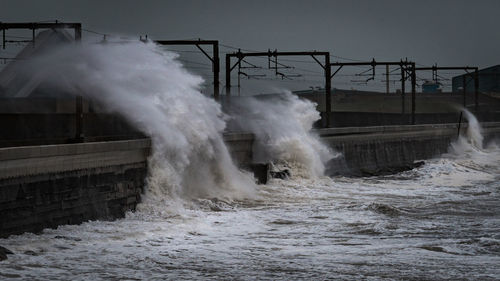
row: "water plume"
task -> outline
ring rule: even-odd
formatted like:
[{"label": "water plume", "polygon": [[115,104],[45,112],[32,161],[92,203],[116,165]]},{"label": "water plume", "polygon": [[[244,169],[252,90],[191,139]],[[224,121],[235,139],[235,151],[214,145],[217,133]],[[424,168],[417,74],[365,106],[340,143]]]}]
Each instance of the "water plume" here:
[{"label": "water plume", "polygon": [[464,108],[463,110],[465,117],[468,121],[467,136],[468,141],[474,146],[480,149],[484,148],[483,147],[483,142],[484,138],[482,134],[482,129],[477,119],[471,112]]},{"label": "water plume", "polygon": [[289,168],[293,169],[296,176],[316,178],[324,175],[326,163],[336,155],[328,146],[324,145],[312,131],[313,125],[320,117],[315,104],[307,100],[300,99],[287,90],[281,90],[280,94],[251,97],[243,97],[239,99],[234,99],[231,104],[231,113],[232,119],[230,123],[232,128],[251,132],[255,134],[256,140],[254,147],[254,160],[258,162],[271,162],[277,164],[284,164]]},{"label": "water plume", "polygon": [[451,144],[452,151],[460,155],[472,150],[481,151],[483,150],[483,142],[484,138],[482,134],[482,129],[480,124],[475,116],[471,112],[464,108],[460,108],[468,124],[467,129],[464,135],[460,135],[457,140]]},{"label": "water plume", "polygon": [[53,90],[82,95],[97,102],[108,110],[123,115],[133,126],[152,138],[152,154],[149,160],[149,175],[147,181],[147,192],[143,198],[145,202],[168,201],[173,198],[218,198],[228,200],[249,198],[253,196],[255,187],[251,176],[239,170],[233,163],[221,134],[225,128],[225,118],[218,103],[200,93],[201,78],[186,71],[176,59],[178,55],[164,50],[154,43],[131,42],[123,44],[84,44],[61,47],[18,66],[20,72],[24,74],[28,80],[36,79],[50,85]]}]

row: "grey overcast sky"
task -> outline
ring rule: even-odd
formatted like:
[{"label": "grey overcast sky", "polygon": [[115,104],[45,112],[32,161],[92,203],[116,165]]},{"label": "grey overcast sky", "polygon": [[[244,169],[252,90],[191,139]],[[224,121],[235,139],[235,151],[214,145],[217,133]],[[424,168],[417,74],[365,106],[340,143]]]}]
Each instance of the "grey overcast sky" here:
[{"label": "grey overcast sky", "polygon": [[112,1],[22,0],[0,0],[0,21],[8,22],[53,20],[81,22],[86,29],[113,34],[123,34],[137,36],[146,34],[155,39],[218,39],[224,44],[254,50],[276,49],[285,51],[306,50],[330,51],[334,56],[364,60],[375,58],[381,60],[398,60],[405,57],[422,65],[467,65],[485,67],[500,63],[500,0],[415,1],[373,0],[336,1],[318,0],[255,0],[251,1],[229,0],[212,1],[194,0],[137,1],[127,0]]}]

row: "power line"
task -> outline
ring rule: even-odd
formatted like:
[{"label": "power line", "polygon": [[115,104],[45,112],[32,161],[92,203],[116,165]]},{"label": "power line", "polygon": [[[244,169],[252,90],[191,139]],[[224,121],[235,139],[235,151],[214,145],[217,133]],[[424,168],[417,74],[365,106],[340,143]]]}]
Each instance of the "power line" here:
[{"label": "power line", "polygon": [[82,30],[87,32],[89,33],[105,36],[110,36],[110,34],[107,34],[96,31],[91,30],[87,29],[83,29],[82,27]]},{"label": "power line", "polygon": [[188,63],[196,64],[206,66],[210,66],[210,67],[213,65],[206,63],[198,62],[184,59],[178,58],[177,60]]}]

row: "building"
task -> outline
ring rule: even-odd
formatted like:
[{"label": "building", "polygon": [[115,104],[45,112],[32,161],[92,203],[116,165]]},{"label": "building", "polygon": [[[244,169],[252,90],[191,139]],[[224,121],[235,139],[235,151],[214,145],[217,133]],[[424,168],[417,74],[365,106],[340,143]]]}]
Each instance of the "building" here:
[{"label": "building", "polygon": [[442,84],[436,81],[425,81],[422,85],[422,92],[425,93],[441,93],[442,91]]},{"label": "building", "polygon": [[[478,74],[479,76],[479,91],[485,93],[500,93],[500,65],[497,65],[479,70]],[[472,75],[465,74],[458,76],[452,77],[452,88],[453,92],[459,92],[463,91],[463,79],[464,75],[465,75],[466,79],[466,92],[474,92],[474,79]]]}]

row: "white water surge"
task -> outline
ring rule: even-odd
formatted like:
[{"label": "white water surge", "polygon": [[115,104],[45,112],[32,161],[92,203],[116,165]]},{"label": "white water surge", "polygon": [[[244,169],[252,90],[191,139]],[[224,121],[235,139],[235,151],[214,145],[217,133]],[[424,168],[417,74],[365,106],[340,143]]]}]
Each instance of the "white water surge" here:
[{"label": "white water surge", "polygon": [[477,119],[471,112],[464,108],[459,108],[464,114],[464,116],[468,123],[467,129],[465,135],[460,135],[458,141],[451,144],[456,153],[463,153],[470,149],[474,148],[478,150],[483,150],[483,144],[484,138],[482,134],[482,129]]},{"label": "white water surge", "polygon": [[0,244],[16,253],[0,264],[0,279],[5,280],[221,280],[227,279],[250,280],[322,280],[326,279],[359,280],[498,280],[500,257],[500,204],[500,149],[492,144],[480,150],[470,145],[467,154],[458,154],[452,150],[443,157],[427,161],[425,165],[413,170],[393,175],[362,178],[337,177],[333,178],[281,180],[276,179],[257,190],[260,199],[235,202],[226,205],[216,211],[209,208],[189,208],[180,216],[160,216],[139,211],[121,220],[111,222],[97,221],[45,230],[41,235],[25,234],[0,240]]},{"label": "white water surge", "polygon": [[[93,46],[92,56],[82,49],[68,49],[68,55],[50,68],[55,77],[79,78],[78,86],[89,91],[105,105],[124,115],[153,138],[154,146],[147,204],[124,219],[112,222],[96,221],[44,230],[40,235],[26,234],[0,239],[0,244],[15,252],[6,261],[0,262],[0,280],[262,280],[365,280],[497,280],[500,275],[500,203],[500,149],[494,143],[481,148],[464,139],[453,145],[449,153],[440,158],[430,160],[417,169],[393,175],[362,178],[334,177],[314,177],[321,174],[323,161],[332,156],[308,131],[317,114],[310,113],[311,104],[299,102],[288,95],[281,97],[269,107],[284,112],[283,120],[278,115],[261,109],[261,101],[252,101],[233,121],[248,115],[247,129],[260,128],[257,124],[282,124],[283,128],[267,128],[261,132],[254,130],[263,149],[273,161],[299,162],[305,177],[295,177],[290,180],[275,179],[265,186],[255,187],[247,175],[237,170],[231,162],[221,138],[225,120],[217,104],[200,94],[198,90],[200,79],[184,71],[171,53],[164,53],[152,44],[142,45],[133,44],[113,47]],[[212,198],[229,199],[215,209],[203,204],[184,205],[181,213],[167,209],[173,198]],[[64,80],[68,89],[76,85],[69,80]],[[283,151],[285,147],[296,147],[294,152]],[[85,59],[74,59],[75,52]]]},{"label": "white water surge", "polygon": [[339,155],[320,141],[318,136],[311,131],[314,123],[319,120],[320,116],[315,104],[307,100],[300,99],[287,90],[280,90],[281,94],[241,98],[232,102],[231,107],[232,118],[231,123],[234,130],[250,131],[256,135],[256,141],[254,148],[254,161],[265,163],[270,162],[292,169],[292,177],[318,178],[324,175],[326,162]]},{"label": "white water surge", "polygon": [[[131,42],[119,44],[89,44],[65,46],[45,54],[18,66],[18,72],[30,81],[24,85],[43,83],[54,91],[83,95],[99,103],[107,110],[122,115],[134,126],[153,139],[153,153],[149,160],[148,187],[141,208],[166,205],[170,205],[173,198],[216,198],[226,200],[251,198],[255,196],[255,186],[250,175],[239,170],[233,163],[222,138],[228,117],[223,114],[219,104],[200,93],[201,78],[186,71],[176,59],[176,54],[166,51],[153,43]],[[320,117],[313,103],[300,99],[285,90],[281,95],[264,99],[246,98],[232,103],[232,120],[241,130],[256,134],[255,161],[260,162],[272,162],[292,168],[294,176],[318,178],[323,175],[326,162],[334,156],[333,152],[311,133],[312,126]],[[18,89],[21,93],[26,89]]]},{"label": "white water surge", "polygon": [[20,72],[33,81],[27,84],[43,82],[54,90],[83,95],[99,103],[107,110],[122,115],[134,126],[152,138],[153,152],[149,160],[149,174],[144,202],[154,205],[171,204],[172,199],[181,198],[217,198],[227,200],[251,198],[255,195],[255,186],[250,175],[239,170],[233,163],[222,138],[222,133],[225,128],[225,116],[216,102],[200,93],[201,78],[186,71],[176,59],[177,55],[166,51],[152,43],[133,42],[124,44],[88,44],[67,46],[31,60],[24,65],[18,65]]}]

